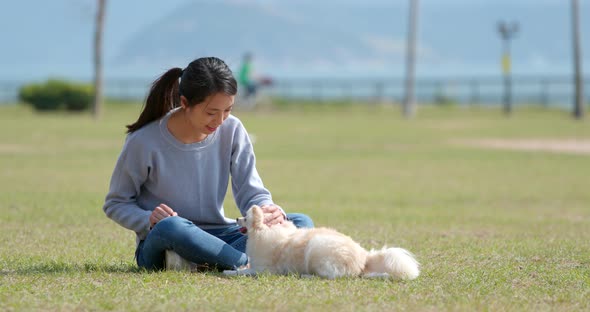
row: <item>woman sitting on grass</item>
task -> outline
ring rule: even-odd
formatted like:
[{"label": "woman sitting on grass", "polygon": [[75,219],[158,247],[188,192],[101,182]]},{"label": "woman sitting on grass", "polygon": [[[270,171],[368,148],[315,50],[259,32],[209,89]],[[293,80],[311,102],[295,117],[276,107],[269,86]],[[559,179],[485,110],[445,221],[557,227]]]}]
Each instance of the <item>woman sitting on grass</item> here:
[{"label": "woman sitting on grass", "polygon": [[247,264],[248,260],[245,250],[247,236],[240,232],[240,228],[233,219],[225,217],[223,203],[230,179],[236,204],[243,216],[252,205],[261,206],[265,213],[265,222],[269,225],[279,224],[287,218],[300,227],[314,227],[310,217],[300,214],[287,214],[273,202],[270,192],[265,188],[255,166],[255,156],[248,134],[239,119],[230,115],[237,90],[237,83],[230,69],[222,60],[212,57],[195,59],[186,69],[171,68],[153,83],[145,105],[137,121],[128,126],[128,135],[115,167],[103,209],[107,216],[126,228],[135,232],[137,237],[136,259],[139,266],[149,269],[163,269],[165,250],[171,250],[190,262],[212,266],[222,269],[236,269]]}]

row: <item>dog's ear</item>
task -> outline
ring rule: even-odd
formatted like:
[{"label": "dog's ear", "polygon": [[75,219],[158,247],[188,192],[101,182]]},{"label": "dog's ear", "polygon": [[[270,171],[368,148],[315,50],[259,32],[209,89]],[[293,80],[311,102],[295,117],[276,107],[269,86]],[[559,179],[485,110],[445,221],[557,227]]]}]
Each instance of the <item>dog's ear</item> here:
[{"label": "dog's ear", "polygon": [[264,223],[264,214],[262,210],[259,206],[255,205],[251,208],[251,216],[252,220],[251,220],[253,228],[254,228],[258,229],[263,227]]},{"label": "dog's ear", "polygon": [[256,208],[259,209],[261,208],[257,205],[253,205],[247,210],[246,215],[249,219],[253,219],[254,217],[254,211]]}]

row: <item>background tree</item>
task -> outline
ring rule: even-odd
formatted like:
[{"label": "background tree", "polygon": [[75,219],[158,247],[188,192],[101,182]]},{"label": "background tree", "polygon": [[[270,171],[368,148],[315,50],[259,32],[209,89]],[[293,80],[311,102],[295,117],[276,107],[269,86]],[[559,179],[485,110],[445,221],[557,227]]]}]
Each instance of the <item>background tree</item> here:
[{"label": "background tree", "polygon": [[406,66],[405,89],[405,94],[403,102],[403,113],[406,118],[410,118],[414,116],[416,111],[415,94],[415,70],[416,48],[417,27],[418,9],[418,0],[410,0],[409,6],[408,27],[408,31],[406,47]]},{"label": "background tree", "polygon": [[106,0],[97,0],[98,7],[97,8],[94,42],[94,92],[93,115],[95,119],[99,119],[102,113],[103,99],[103,70],[102,65],[103,61],[102,46],[102,42],[104,27],[104,18],[105,14]]},{"label": "background tree", "polygon": [[575,90],[574,103],[574,109],[573,114],[575,119],[582,119],[584,115],[584,96],[583,87],[581,51],[579,17],[579,0],[572,0],[571,4],[572,8],[572,30],[573,52],[574,76],[574,86]]}]

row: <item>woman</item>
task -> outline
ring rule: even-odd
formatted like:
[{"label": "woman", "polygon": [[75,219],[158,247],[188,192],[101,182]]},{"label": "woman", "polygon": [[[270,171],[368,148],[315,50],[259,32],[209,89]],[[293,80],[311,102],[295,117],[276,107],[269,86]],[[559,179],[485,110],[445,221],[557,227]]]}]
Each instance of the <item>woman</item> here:
[{"label": "woman", "polygon": [[265,188],[255,166],[255,157],[249,137],[240,120],[230,114],[237,91],[237,84],[230,69],[222,60],[212,57],[195,59],[183,70],[179,68],[170,69],[153,83],[145,105],[137,121],[128,126],[128,135],[114,170],[103,209],[107,216],[137,235],[136,259],[139,266],[149,269],[163,269],[165,250],[171,250],[190,262],[215,266],[220,269],[236,269],[247,264],[248,259],[244,252],[247,236],[241,233],[238,224],[224,215],[223,202],[231,178],[232,189],[237,206],[243,215],[253,205],[260,205],[265,213],[265,222],[270,226],[284,222],[286,218],[292,221],[299,227],[314,227],[310,217],[300,214],[287,214],[273,202],[270,192]]}]

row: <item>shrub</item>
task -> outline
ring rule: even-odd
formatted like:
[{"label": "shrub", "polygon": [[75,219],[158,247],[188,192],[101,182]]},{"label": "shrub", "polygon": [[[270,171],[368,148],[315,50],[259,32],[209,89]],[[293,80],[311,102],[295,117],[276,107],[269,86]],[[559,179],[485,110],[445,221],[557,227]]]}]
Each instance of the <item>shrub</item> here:
[{"label": "shrub", "polygon": [[93,91],[93,87],[90,85],[78,84],[80,85],[70,85],[70,89],[69,87],[64,94],[64,98],[65,108],[70,111],[81,111],[89,109],[91,107],[94,95]]},{"label": "shrub", "polygon": [[91,105],[93,96],[92,85],[70,82],[62,80],[50,79],[44,83],[36,83],[24,85],[19,91],[19,98],[22,102],[30,104],[37,110],[44,111],[64,109],[71,111],[80,111],[88,109]]}]

